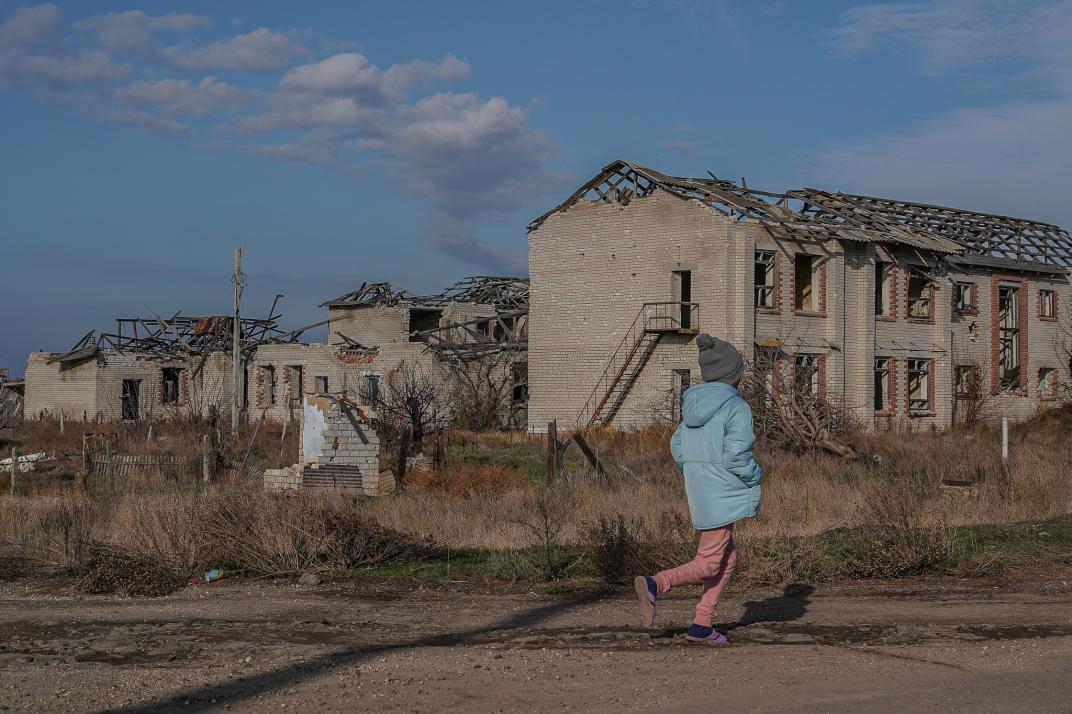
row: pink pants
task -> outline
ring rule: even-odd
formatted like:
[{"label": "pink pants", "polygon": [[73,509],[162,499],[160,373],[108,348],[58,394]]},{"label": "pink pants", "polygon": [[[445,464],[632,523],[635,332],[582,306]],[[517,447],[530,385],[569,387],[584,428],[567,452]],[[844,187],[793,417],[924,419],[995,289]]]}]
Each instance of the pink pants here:
[{"label": "pink pants", "polygon": [[732,574],[736,561],[736,550],[733,539],[733,524],[724,527],[701,531],[697,555],[692,561],[672,569],[662,571],[653,576],[660,594],[681,585],[703,584],[704,590],[695,611],[694,623],[707,627],[712,626],[716,606],[724,589]]}]

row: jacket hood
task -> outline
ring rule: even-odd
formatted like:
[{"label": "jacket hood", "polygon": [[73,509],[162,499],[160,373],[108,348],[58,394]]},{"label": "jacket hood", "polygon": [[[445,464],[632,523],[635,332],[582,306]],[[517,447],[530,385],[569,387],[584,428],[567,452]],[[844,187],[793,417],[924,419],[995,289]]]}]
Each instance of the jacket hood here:
[{"label": "jacket hood", "polygon": [[738,395],[738,391],[732,386],[719,382],[710,382],[691,387],[685,392],[682,409],[683,417],[683,423],[690,428],[702,427],[729,401]]}]

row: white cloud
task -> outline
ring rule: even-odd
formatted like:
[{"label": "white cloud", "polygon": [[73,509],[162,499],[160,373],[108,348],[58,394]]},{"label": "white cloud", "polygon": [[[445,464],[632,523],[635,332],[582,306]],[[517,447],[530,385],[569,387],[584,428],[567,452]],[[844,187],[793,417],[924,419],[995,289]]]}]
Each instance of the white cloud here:
[{"label": "white cloud", "polygon": [[279,82],[282,90],[323,94],[350,94],[367,97],[375,102],[399,97],[416,85],[429,82],[445,82],[464,78],[470,72],[468,63],[448,54],[438,63],[415,61],[391,66],[385,72],[369,63],[365,55],[355,52],[337,54],[319,62],[291,68]]},{"label": "white cloud", "polygon": [[0,57],[0,76],[18,80],[43,82],[53,86],[60,87],[95,82],[120,80],[129,77],[131,68],[127,65],[115,63],[106,53],[96,50],[74,55],[25,55],[17,54],[11,57]]},{"label": "white cloud", "polygon": [[306,47],[291,40],[286,34],[271,31],[262,27],[244,35],[240,35],[199,47],[177,46],[162,48],[160,52],[162,58],[172,65],[186,69],[226,68],[250,71],[269,71],[286,66],[298,57],[306,55],[309,51]]},{"label": "white cloud", "polygon": [[56,5],[48,3],[40,5],[16,8],[0,26],[0,51],[6,51],[26,48],[42,37],[56,30],[61,20],[61,12]]},{"label": "white cloud", "polygon": [[75,29],[96,33],[102,46],[110,51],[119,52],[139,52],[148,50],[155,46],[156,42],[153,31],[164,31],[174,33],[184,33],[212,25],[211,18],[186,13],[151,16],[140,10],[126,11],[87,18],[74,24]]},{"label": "white cloud", "polygon": [[372,124],[382,117],[382,112],[361,106],[355,100],[344,97],[306,97],[270,96],[264,100],[272,107],[263,113],[238,117],[225,125],[224,129],[230,132],[259,132],[283,129],[301,129],[313,127],[354,127]]},{"label": "white cloud", "polygon": [[140,80],[119,88],[114,93],[114,97],[121,103],[128,106],[155,105],[166,115],[174,117],[200,117],[238,106],[246,92],[213,76],[208,76],[197,82],[187,79]]}]

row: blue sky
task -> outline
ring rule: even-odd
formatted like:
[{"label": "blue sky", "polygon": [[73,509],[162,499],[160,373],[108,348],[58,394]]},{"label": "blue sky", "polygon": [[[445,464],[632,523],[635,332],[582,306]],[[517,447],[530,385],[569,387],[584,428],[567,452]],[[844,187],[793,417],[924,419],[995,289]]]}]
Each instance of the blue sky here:
[{"label": "blue sky", "polygon": [[118,316],[225,313],[233,249],[244,248],[248,312],[264,314],[277,292],[288,327],[320,319],[318,303],[367,281],[388,279],[416,291],[435,291],[464,275],[514,273],[525,269],[525,225],[615,158],[628,158],[674,174],[746,176],[750,185],[774,190],[806,185],[934,202],[1072,225],[1068,198],[1072,94],[1072,3],[966,0],[903,3],[693,1],[496,3],[78,2],[34,5],[0,0],[0,316],[0,365],[21,374],[29,350],[63,350],[91,329],[111,329]]}]

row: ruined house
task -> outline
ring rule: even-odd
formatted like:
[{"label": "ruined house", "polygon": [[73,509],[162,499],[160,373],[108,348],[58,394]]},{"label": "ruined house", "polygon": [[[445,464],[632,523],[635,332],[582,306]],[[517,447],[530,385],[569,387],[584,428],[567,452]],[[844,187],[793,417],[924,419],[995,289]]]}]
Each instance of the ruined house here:
[{"label": "ruined house", "polygon": [[1068,275],[1072,240],[1062,228],[1039,222],[904,201],[808,189],[769,193],[718,178],[680,178],[618,160],[528,227],[531,292],[529,371],[529,429],[541,432],[552,419],[560,427],[610,425],[635,428],[651,422],[652,403],[679,403],[683,390],[700,378],[694,337],[703,330],[733,342],[750,361],[769,357],[773,372],[848,409],[865,425],[946,426],[970,403],[989,414],[1023,418],[1053,399],[1069,381],[1068,322],[1072,306]]},{"label": "ruined house", "polygon": [[[308,395],[327,395],[375,406],[385,379],[403,363],[422,366],[429,374],[440,374],[434,367],[446,361],[458,364],[509,351],[514,422],[524,424],[526,340],[528,287],[526,279],[472,276],[433,296],[420,296],[384,283],[369,284],[321,305],[328,308],[327,320],[284,332],[278,327],[274,307],[269,319],[241,319],[241,404],[248,418],[287,421],[299,416]],[[30,354],[25,375],[27,418],[64,415],[69,419],[92,421],[163,419],[186,414],[229,413],[233,390],[231,336],[233,317],[185,317],[178,314],[170,318],[126,318],[118,320],[115,332],[90,332],[67,351]],[[328,325],[329,338],[326,344],[301,343],[300,338],[312,328]]]}]

